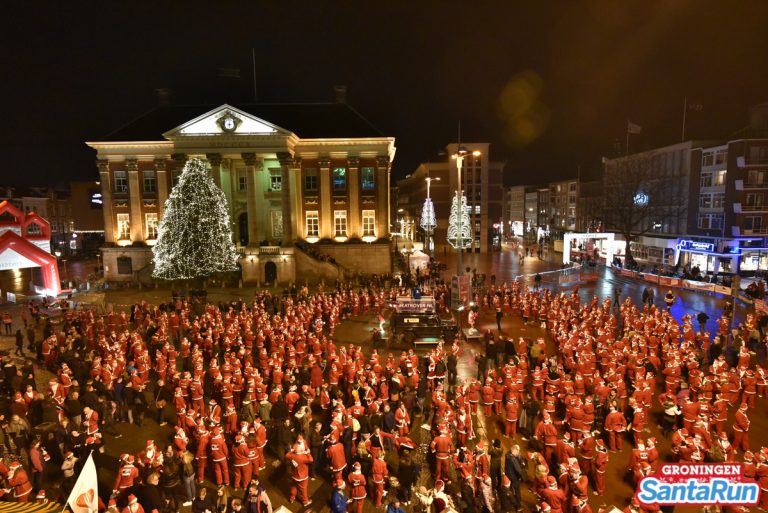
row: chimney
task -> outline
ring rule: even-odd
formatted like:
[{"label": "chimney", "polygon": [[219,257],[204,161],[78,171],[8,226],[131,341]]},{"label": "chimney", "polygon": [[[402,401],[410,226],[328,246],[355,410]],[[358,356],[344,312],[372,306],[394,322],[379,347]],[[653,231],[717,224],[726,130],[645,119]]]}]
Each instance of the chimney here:
[{"label": "chimney", "polygon": [[346,103],[347,85],[334,85],[335,99],[335,103]]},{"label": "chimney", "polygon": [[158,104],[158,106],[162,106],[161,107],[170,105],[171,101],[171,90],[167,88],[158,88],[156,89]]}]

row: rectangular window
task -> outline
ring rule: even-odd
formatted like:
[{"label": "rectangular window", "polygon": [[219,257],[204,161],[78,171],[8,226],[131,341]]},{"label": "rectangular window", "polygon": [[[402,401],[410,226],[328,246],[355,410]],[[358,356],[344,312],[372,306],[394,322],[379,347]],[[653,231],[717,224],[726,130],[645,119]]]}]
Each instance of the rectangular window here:
[{"label": "rectangular window", "polygon": [[373,167],[363,167],[361,171],[361,180],[362,190],[375,190],[375,173]]},{"label": "rectangular window", "polygon": [[128,192],[127,172],[124,170],[115,170],[114,174],[115,192],[119,193],[123,193]]},{"label": "rectangular window", "polygon": [[246,171],[242,169],[237,169],[237,190],[240,192],[247,192],[247,178]]},{"label": "rectangular window", "polygon": [[752,207],[761,206],[763,205],[764,195],[762,194],[747,194],[746,201],[746,206]]},{"label": "rectangular window", "polygon": [[347,210],[334,210],[334,237],[347,237]]},{"label": "rectangular window", "polygon": [[700,187],[711,187],[712,185],[712,173],[710,172],[702,172],[700,175]]},{"label": "rectangular window", "polygon": [[156,193],[156,183],[155,172],[152,170],[145,170],[142,172],[143,182],[143,191],[146,193]]},{"label": "rectangular window", "polygon": [[715,165],[721,165],[726,163],[727,159],[727,150],[720,150],[716,152],[715,157]]},{"label": "rectangular window", "polygon": [[744,216],[743,226],[745,230],[760,230],[762,222],[762,217],[758,216]]},{"label": "rectangular window", "polygon": [[725,204],[725,193],[714,193],[712,196],[712,208],[717,208],[721,209],[724,208]]},{"label": "rectangular window", "polygon": [[702,165],[705,166],[712,166],[714,163],[714,155],[712,152],[708,152],[703,154],[702,159]]},{"label": "rectangular window", "polygon": [[308,211],[305,213],[306,221],[306,237],[319,237],[319,218],[318,211]]},{"label": "rectangular window", "polygon": [[748,176],[747,185],[763,185],[765,182],[765,171],[761,170],[748,170]]},{"label": "rectangular window", "polygon": [[283,221],[282,210],[272,210],[271,214],[272,236],[276,238],[283,238]]},{"label": "rectangular window", "polygon": [[51,231],[55,233],[56,232],[58,231],[58,225],[56,221],[52,221],[51,224]]},{"label": "rectangular window", "polygon": [[699,207],[702,208],[711,208],[712,206],[712,195],[710,194],[703,194],[701,195],[700,196],[699,203]]},{"label": "rectangular window", "polygon": [[117,236],[118,240],[126,240],[130,239],[130,215],[126,213],[117,213]]},{"label": "rectangular window", "polygon": [[277,192],[282,190],[282,176],[280,170],[274,170],[270,172],[270,183],[269,187],[272,192]]},{"label": "rectangular window", "polygon": [[304,183],[304,187],[305,191],[310,192],[316,192],[318,189],[318,173],[316,168],[312,168],[305,169]]},{"label": "rectangular window", "polygon": [[333,191],[342,191],[346,190],[347,186],[347,172],[346,168],[333,168]]},{"label": "rectangular window", "polygon": [[725,183],[726,175],[727,171],[725,170],[720,170],[722,171],[717,171],[714,173],[713,180],[713,185],[718,186],[724,185]]},{"label": "rectangular window", "polygon": [[153,240],[157,238],[158,230],[158,217],[157,213],[145,213],[146,239],[149,240]]},{"label": "rectangular window", "polygon": [[362,210],[362,235],[370,237],[371,236],[375,236],[375,210]]}]

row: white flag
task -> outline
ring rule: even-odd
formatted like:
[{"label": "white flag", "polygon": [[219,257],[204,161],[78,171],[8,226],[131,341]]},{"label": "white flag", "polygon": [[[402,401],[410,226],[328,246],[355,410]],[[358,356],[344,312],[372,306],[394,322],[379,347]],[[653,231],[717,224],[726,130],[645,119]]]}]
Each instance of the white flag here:
[{"label": "white flag", "polygon": [[630,134],[637,134],[641,133],[642,129],[639,125],[635,124],[630,121],[628,121],[627,128],[627,132]]},{"label": "white flag", "polygon": [[98,510],[98,481],[96,468],[91,453],[86,461],[74,486],[67,500],[67,502],[73,513],[96,513]]}]

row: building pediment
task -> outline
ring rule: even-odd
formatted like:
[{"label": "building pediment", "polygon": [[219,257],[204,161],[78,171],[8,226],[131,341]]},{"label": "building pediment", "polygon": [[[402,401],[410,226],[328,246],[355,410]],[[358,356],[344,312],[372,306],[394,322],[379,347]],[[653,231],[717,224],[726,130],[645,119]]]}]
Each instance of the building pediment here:
[{"label": "building pediment", "polygon": [[163,134],[166,139],[173,140],[186,137],[192,137],[226,135],[236,136],[240,135],[247,136],[290,136],[291,132],[264,120],[229,105],[224,104],[189,121]]}]

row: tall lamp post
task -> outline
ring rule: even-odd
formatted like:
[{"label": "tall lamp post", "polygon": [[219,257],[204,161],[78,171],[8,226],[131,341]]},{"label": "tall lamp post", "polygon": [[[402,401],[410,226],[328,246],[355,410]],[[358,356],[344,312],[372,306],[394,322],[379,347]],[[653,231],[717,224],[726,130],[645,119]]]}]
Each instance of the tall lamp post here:
[{"label": "tall lamp post", "polygon": [[[462,253],[465,248],[470,246],[472,242],[471,226],[469,222],[467,210],[467,203],[462,191],[462,170],[464,158],[470,153],[464,146],[459,146],[457,152],[451,156],[456,160],[457,168],[457,192],[452,204],[448,238],[449,242],[457,251],[457,275],[462,276]],[[475,158],[481,155],[480,151],[475,151],[471,153]]]},{"label": "tall lamp post", "polygon": [[423,206],[421,220],[421,226],[425,231],[427,235],[426,244],[427,252],[432,255],[432,232],[436,225],[436,220],[434,206],[431,200],[430,189],[431,181],[436,180],[440,181],[440,177],[431,178],[426,176],[425,180],[427,183],[427,189],[426,198]]}]

